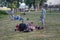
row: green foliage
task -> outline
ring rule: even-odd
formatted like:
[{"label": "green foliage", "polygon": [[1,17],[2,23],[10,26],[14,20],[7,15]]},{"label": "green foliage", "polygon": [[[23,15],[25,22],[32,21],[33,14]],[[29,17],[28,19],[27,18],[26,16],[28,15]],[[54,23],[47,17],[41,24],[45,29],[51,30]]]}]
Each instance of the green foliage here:
[{"label": "green foliage", "polygon": [[4,11],[0,11],[0,15],[6,15],[8,14]]},{"label": "green foliage", "polygon": [[[41,7],[44,3],[45,2],[48,0],[25,0],[25,3],[30,6],[28,7],[31,7],[32,3],[35,7],[37,4],[40,4]],[[35,6],[35,4],[36,4],[36,5]]]},{"label": "green foliage", "polygon": [[45,1],[46,2],[48,1],[46,0],[41,0],[40,2],[40,6],[43,6]]},{"label": "green foliage", "polygon": [[6,0],[9,4],[9,8],[12,8],[10,9],[15,8],[17,7],[17,0]]},{"label": "green foliage", "polygon": [[29,8],[33,5],[31,4],[35,5],[35,0],[25,0],[26,5],[30,6],[29,7]]},{"label": "green foliage", "polygon": [[5,0],[10,3],[11,3],[17,0]]},{"label": "green foliage", "polygon": [[16,8],[16,4],[17,5],[15,2],[11,4],[9,4],[9,8]]}]

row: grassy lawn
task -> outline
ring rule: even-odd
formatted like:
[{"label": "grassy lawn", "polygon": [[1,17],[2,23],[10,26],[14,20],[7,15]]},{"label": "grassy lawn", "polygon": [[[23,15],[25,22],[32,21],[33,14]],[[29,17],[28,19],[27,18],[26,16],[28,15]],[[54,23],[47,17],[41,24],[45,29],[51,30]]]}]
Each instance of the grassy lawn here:
[{"label": "grassy lawn", "polygon": [[[43,32],[42,30],[30,32],[28,33],[24,33],[16,31],[17,32],[14,31],[15,27],[15,25],[20,23],[22,21],[12,21],[9,19],[9,15],[3,16],[5,18],[0,18],[0,40],[60,40],[60,14],[59,13],[55,14],[57,13],[50,13],[52,14],[48,13],[46,14],[45,25],[45,30]],[[26,15],[25,16],[21,15],[21,16],[25,18],[29,18],[29,21],[25,20],[26,23],[30,21],[33,21],[35,25],[41,25],[39,21],[41,20],[39,20],[40,16],[39,12],[29,12],[31,13],[26,13]],[[1,16],[1,15],[0,14],[0,16]]]}]

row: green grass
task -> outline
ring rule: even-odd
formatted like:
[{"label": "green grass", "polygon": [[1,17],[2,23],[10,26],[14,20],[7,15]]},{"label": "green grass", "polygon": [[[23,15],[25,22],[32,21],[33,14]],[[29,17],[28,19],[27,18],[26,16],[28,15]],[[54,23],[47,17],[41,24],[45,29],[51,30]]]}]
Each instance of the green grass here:
[{"label": "green grass", "polygon": [[[10,20],[8,15],[6,16],[2,16],[5,18],[1,18],[0,23],[0,40],[60,40],[60,14],[52,13],[51,14],[49,13],[46,14],[45,25],[45,30],[43,32],[42,30],[30,32],[28,33],[24,33],[16,31],[17,32],[14,31],[15,27],[15,25],[21,23],[21,21],[12,21]],[[30,21],[33,21],[35,25],[41,25],[40,21],[39,23],[40,19],[39,21],[40,15],[41,14],[37,14],[40,12],[29,12],[31,13],[26,13],[26,15],[25,16],[21,15],[21,16],[25,18],[29,18],[29,21],[25,20],[25,24],[26,23]]]}]

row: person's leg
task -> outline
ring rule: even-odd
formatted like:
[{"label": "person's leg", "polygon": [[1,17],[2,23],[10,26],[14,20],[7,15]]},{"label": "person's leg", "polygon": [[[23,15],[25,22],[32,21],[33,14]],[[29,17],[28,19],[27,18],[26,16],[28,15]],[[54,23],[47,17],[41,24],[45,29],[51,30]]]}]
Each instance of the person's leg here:
[{"label": "person's leg", "polygon": [[30,30],[33,31],[33,29]]},{"label": "person's leg", "polygon": [[30,29],[26,28],[28,29],[24,30],[24,32],[30,32]]},{"label": "person's leg", "polygon": [[11,20],[14,20],[14,15],[10,15]]},{"label": "person's leg", "polygon": [[42,19],[42,25],[41,29],[44,29],[44,19]]}]

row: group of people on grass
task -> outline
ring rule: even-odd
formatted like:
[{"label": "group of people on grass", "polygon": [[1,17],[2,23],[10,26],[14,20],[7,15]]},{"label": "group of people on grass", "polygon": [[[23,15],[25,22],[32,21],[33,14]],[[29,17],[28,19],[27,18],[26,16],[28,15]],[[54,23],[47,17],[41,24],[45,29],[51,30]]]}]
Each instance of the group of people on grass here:
[{"label": "group of people on grass", "polygon": [[29,32],[31,31],[44,29],[44,22],[46,10],[42,7],[41,8],[41,14],[40,18],[41,24],[43,26],[39,27],[41,26],[35,26],[33,22],[27,23],[29,24],[24,23],[23,19],[22,22],[22,24],[21,22],[18,26],[17,24],[16,27],[15,31],[18,30],[18,31]]},{"label": "group of people on grass", "polygon": [[16,28],[15,31],[19,31],[22,32],[20,31],[25,32],[30,32],[36,30],[38,30],[45,29],[39,26],[34,25],[34,23],[32,22],[26,24],[25,22],[24,24],[24,20],[21,21],[23,22],[17,25],[16,24]]}]

